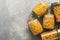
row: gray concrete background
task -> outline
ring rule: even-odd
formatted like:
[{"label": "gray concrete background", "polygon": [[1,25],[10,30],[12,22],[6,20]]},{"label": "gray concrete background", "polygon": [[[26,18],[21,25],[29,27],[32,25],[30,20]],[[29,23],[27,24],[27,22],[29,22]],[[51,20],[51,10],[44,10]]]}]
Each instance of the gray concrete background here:
[{"label": "gray concrete background", "polygon": [[[32,35],[30,31],[29,30],[27,22],[28,19],[30,14],[32,13],[32,9],[35,5],[36,4],[42,0],[0,0],[0,40],[40,40],[39,36],[37,37]],[[53,2],[57,2],[56,1],[58,2],[60,0],[44,0],[49,3]],[[49,5],[50,5],[51,4],[49,4]]]}]

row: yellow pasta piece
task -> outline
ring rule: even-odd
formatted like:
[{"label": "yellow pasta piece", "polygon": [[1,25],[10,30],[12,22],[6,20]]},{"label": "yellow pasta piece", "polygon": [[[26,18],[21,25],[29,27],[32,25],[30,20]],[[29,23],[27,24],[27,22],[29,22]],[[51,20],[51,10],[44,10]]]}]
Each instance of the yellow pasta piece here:
[{"label": "yellow pasta piece", "polygon": [[36,35],[42,32],[43,30],[42,26],[38,20],[36,19],[34,20],[29,21],[29,27],[33,34]]},{"label": "yellow pasta piece", "polygon": [[43,32],[41,35],[42,40],[57,40],[58,38],[58,34],[56,30],[54,28],[54,30],[47,32]]},{"label": "yellow pasta piece", "polygon": [[48,4],[44,2],[42,2],[38,3],[33,9],[33,12],[38,16],[42,16],[46,11],[48,7]]},{"label": "yellow pasta piece", "polygon": [[60,22],[60,5],[56,5],[58,6],[54,6],[53,8],[56,19],[57,22]]},{"label": "yellow pasta piece", "polygon": [[54,27],[54,15],[49,13],[45,15],[44,14],[43,23],[43,27],[46,29],[53,29]]}]

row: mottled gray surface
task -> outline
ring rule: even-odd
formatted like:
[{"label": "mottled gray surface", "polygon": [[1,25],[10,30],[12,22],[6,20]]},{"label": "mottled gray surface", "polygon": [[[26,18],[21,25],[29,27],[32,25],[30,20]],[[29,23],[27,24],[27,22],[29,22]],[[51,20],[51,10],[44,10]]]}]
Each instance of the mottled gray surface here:
[{"label": "mottled gray surface", "polygon": [[[0,0],[0,40],[40,40],[39,36],[38,37],[37,36],[33,36],[30,31],[29,31],[28,24],[27,24],[27,20],[28,20],[29,16],[32,13],[32,9],[35,6],[36,3],[40,2],[41,0]],[[48,0],[46,0],[48,2],[51,3],[51,2],[59,1],[59,0],[49,0],[49,1]],[[49,2],[50,1],[50,2]]]}]

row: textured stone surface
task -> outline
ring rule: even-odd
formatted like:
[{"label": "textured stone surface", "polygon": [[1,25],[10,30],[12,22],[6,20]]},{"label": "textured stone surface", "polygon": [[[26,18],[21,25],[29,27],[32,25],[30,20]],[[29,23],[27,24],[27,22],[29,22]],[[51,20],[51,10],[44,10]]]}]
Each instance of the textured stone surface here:
[{"label": "textured stone surface", "polygon": [[[30,14],[32,13],[32,9],[35,5],[36,4],[42,0],[0,0],[0,40],[40,40],[40,36],[33,36],[31,32],[29,30],[27,22],[28,19]],[[58,0],[45,0],[46,2],[51,3],[51,2],[60,1]],[[51,4],[49,4],[49,5],[50,5]]]}]

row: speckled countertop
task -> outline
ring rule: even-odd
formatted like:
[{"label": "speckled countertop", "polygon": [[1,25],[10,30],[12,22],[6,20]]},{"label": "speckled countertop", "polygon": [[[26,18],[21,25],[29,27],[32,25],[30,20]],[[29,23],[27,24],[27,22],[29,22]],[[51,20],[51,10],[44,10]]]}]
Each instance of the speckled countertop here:
[{"label": "speckled countertop", "polygon": [[[40,40],[39,36],[37,37],[32,35],[30,31],[29,30],[28,26],[27,21],[29,17],[28,16],[32,13],[32,9],[35,5],[36,4],[42,0],[0,0],[0,40]],[[60,0],[44,0],[49,3],[53,2],[58,2]],[[50,5],[51,4],[49,4],[49,5]]]}]

